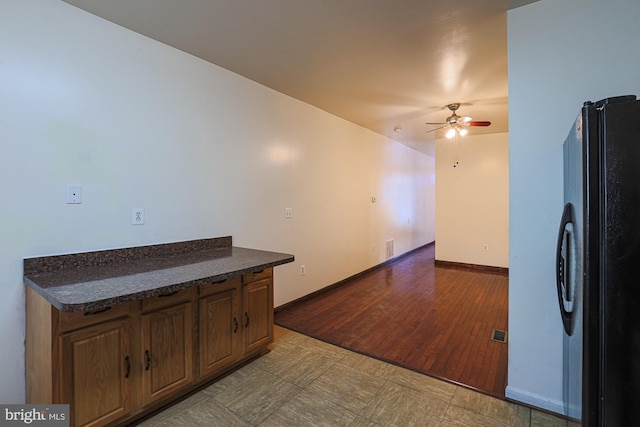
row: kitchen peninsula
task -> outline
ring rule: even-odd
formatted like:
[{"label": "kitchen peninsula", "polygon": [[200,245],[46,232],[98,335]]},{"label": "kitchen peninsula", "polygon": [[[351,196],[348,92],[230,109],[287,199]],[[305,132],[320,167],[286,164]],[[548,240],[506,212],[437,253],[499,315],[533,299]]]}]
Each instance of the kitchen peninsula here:
[{"label": "kitchen peninsula", "polygon": [[273,339],[273,267],[294,261],[294,255],[234,247],[230,236],[216,238],[110,250],[24,259],[24,281],[26,285],[26,366],[28,403],[69,403],[71,426],[127,424],[161,408],[205,385],[267,351]]}]

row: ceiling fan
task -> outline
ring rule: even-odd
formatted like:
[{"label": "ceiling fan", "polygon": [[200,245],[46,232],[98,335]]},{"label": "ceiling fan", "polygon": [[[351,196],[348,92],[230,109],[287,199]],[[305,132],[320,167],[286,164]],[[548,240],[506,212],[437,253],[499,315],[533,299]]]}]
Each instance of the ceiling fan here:
[{"label": "ceiling fan", "polygon": [[460,103],[447,104],[447,108],[453,113],[448,117],[447,117],[445,122],[432,123],[428,122],[425,124],[432,125],[440,125],[442,126],[426,131],[431,132],[447,128],[449,128],[445,135],[446,138],[451,139],[457,135],[463,136],[467,134],[467,130],[466,127],[471,126],[480,126],[484,127],[492,125],[490,121],[475,121],[469,116],[460,116],[456,114],[456,112],[460,106]]}]

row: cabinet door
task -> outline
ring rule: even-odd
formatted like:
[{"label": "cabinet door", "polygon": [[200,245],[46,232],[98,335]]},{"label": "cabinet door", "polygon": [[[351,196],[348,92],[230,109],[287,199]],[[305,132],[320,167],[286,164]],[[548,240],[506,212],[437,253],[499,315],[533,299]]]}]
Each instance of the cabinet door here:
[{"label": "cabinet door", "polygon": [[193,342],[193,327],[192,302],[188,302],[149,313],[142,316],[142,351],[141,360],[143,365],[142,392],[143,405],[146,405],[156,400],[167,396],[191,383],[193,376],[192,350]]},{"label": "cabinet door", "polygon": [[235,362],[240,356],[241,346],[238,338],[241,333],[238,315],[238,288],[233,288],[201,298],[199,304],[199,372],[200,376],[213,373]]},{"label": "cabinet door", "polygon": [[273,291],[272,280],[269,278],[243,285],[242,289],[243,299],[243,319],[244,353],[250,353],[260,349],[273,341]]},{"label": "cabinet door", "polygon": [[125,318],[77,330],[60,336],[61,376],[61,403],[70,403],[71,425],[82,426],[103,426],[131,411],[131,392],[130,375],[131,371],[129,319]]}]

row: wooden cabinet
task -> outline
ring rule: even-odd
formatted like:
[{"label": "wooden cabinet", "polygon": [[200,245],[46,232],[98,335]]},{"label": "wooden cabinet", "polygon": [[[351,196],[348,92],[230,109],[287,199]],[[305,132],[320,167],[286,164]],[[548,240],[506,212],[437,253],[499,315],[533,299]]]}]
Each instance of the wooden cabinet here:
[{"label": "wooden cabinet", "polygon": [[243,334],[243,351],[245,355],[259,350],[273,341],[273,298],[272,269],[267,269],[260,273],[250,274],[243,276],[242,296],[244,313],[243,314],[244,329]]},{"label": "wooden cabinet", "polygon": [[242,355],[242,349],[238,338],[241,334],[239,319],[239,301],[240,277],[234,277],[221,283],[202,286],[200,290],[199,307],[199,376],[214,374],[222,369],[235,363]]},{"label": "wooden cabinet", "polygon": [[61,361],[60,366],[61,385],[59,402],[72,402],[70,418],[73,425],[104,425],[128,414],[132,408],[131,388],[130,319],[124,318],[83,328],[60,336]]},{"label": "wooden cabinet", "polygon": [[253,356],[263,351],[273,340],[273,292],[272,269],[268,268],[258,273],[251,273],[229,279],[221,283],[202,286],[200,290],[199,307],[199,375],[205,376],[237,363],[240,359]]},{"label": "wooden cabinet", "polygon": [[141,414],[156,402],[161,404],[178,396],[193,383],[194,311],[195,289],[188,289],[168,295],[115,305],[93,313],[60,312],[31,289],[27,287],[27,334],[26,357],[28,403],[70,403],[70,426],[96,426],[117,424]]},{"label": "wooden cabinet", "polygon": [[73,313],[59,312],[31,288],[27,288],[27,318],[26,347],[27,403],[70,403],[71,426],[98,426],[127,424],[179,398],[267,350],[273,338],[273,290],[271,267],[261,272],[232,277],[220,283],[211,283],[152,298],[119,304],[95,313]]},{"label": "wooden cabinet", "polygon": [[31,289],[26,288],[27,322],[25,351],[27,379],[27,403],[70,403],[70,423],[74,426],[103,426],[129,416],[134,409],[134,387],[133,376],[135,360],[132,349],[134,331],[132,314],[137,307],[136,303],[125,303],[95,312],[79,313],[60,312]]},{"label": "wooden cabinet", "polygon": [[190,301],[158,310],[142,315],[141,333],[142,341],[142,353],[140,357],[143,366],[142,385],[142,401],[144,406],[169,395],[191,383],[193,379],[193,326],[192,305]]}]

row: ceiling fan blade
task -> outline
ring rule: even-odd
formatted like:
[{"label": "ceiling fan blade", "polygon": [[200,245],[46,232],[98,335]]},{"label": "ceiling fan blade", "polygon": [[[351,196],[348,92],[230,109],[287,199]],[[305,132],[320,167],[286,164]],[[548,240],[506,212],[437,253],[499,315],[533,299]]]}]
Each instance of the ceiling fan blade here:
[{"label": "ceiling fan blade", "polygon": [[445,128],[449,127],[449,124],[444,124],[446,125],[442,126],[432,129],[426,131],[426,133],[432,132]]},{"label": "ceiling fan blade", "polygon": [[444,122],[427,122],[424,124],[433,125],[447,125],[450,123]]},{"label": "ceiling fan blade", "polygon": [[484,126],[484,127],[492,125],[490,121],[470,121],[465,124],[468,126]]}]

